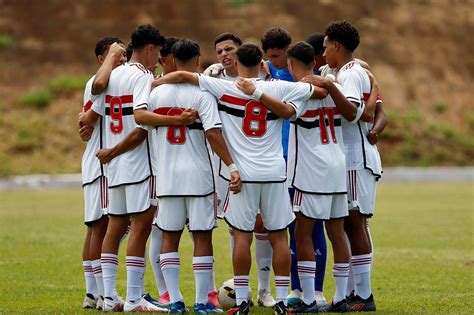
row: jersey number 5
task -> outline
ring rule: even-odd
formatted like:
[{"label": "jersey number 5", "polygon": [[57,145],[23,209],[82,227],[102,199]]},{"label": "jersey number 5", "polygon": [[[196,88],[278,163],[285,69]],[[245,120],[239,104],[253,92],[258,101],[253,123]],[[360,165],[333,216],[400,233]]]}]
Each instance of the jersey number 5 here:
[{"label": "jersey number 5", "polygon": [[[171,144],[175,145],[176,144],[184,144],[186,141],[186,137],[185,126],[168,126],[167,135],[167,141]],[[176,108],[171,108],[167,113],[168,116],[177,116],[179,115],[184,111],[180,108],[174,107]]]},{"label": "jersey number 5", "polygon": [[110,124],[111,132],[115,134],[120,133],[121,133],[123,129],[122,108],[122,102],[120,98],[118,97],[112,97],[110,101],[110,112],[111,120],[112,120]]},{"label": "jersey number 5", "polygon": [[267,127],[266,122],[267,109],[262,103],[254,101],[247,102],[243,122],[243,131],[246,136],[253,137],[259,137],[263,136],[266,132]]}]

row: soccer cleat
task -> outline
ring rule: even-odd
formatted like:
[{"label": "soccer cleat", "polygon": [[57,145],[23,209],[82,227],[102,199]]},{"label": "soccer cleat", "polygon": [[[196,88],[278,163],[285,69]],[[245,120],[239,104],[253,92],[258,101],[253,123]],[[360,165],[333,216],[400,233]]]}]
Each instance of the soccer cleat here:
[{"label": "soccer cleat", "polygon": [[291,307],[291,312],[296,314],[305,313],[315,313],[319,312],[319,311],[316,299],[315,301],[308,305],[304,303],[305,302],[300,303],[292,308]]},{"label": "soccer cleat", "polygon": [[162,302],[158,301],[152,297],[151,296],[149,293],[142,295],[143,298],[152,304],[158,307],[164,308],[168,307],[168,304],[160,303]]},{"label": "soccer cleat", "polygon": [[87,293],[84,299],[83,304],[83,308],[86,309],[92,309],[96,308],[97,302],[93,294]]},{"label": "soccer cleat", "polygon": [[200,303],[196,303],[194,306],[193,310],[195,314],[199,314],[218,313],[223,313],[223,310],[214,306],[212,303],[208,302],[207,304]]},{"label": "soccer cleat", "polygon": [[266,308],[271,308],[275,306],[276,302],[273,297],[272,297],[270,292],[265,289],[263,289],[258,292],[258,298],[257,302],[259,306],[268,307]]},{"label": "soccer cleat", "polygon": [[332,301],[331,303],[319,308],[319,311],[322,312],[328,312],[343,313],[351,311],[349,305],[345,299],[340,301],[335,304]]},{"label": "soccer cleat", "polygon": [[294,306],[302,302],[303,302],[303,294],[301,290],[295,289],[296,290],[291,290],[290,293],[287,298],[288,304],[290,306]]},{"label": "soccer cleat", "polygon": [[125,312],[168,312],[167,308],[158,307],[148,301],[143,297],[142,297],[136,302],[134,302],[126,301],[123,310]]},{"label": "soccer cleat", "polygon": [[284,314],[291,314],[291,312],[288,308],[284,303],[285,302],[281,301],[277,303],[276,304],[274,309],[274,313],[275,315]]},{"label": "soccer cleat", "polygon": [[106,312],[122,312],[124,308],[124,301],[118,296],[114,299],[110,297],[106,297],[104,298],[103,307],[103,311]]},{"label": "soccer cleat", "polygon": [[346,302],[350,305],[354,302],[355,298],[355,292],[354,290],[352,291],[351,292],[349,296],[346,296]]},{"label": "soccer cleat", "polygon": [[220,308],[220,304],[218,300],[218,292],[216,291],[212,291],[208,293],[208,303],[209,303],[213,304],[216,308]]},{"label": "soccer cleat", "polygon": [[174,314],[183,314],[187,312],[188,312],[188,310],[185,305],[183,301],[177,301],[179,302],[174,302],[169,304],[169,311],[167,312]]},{"label": "soccer cleat", "polygon": [[104,310],[103,309],[104,298],[102,296],[98,296],[100,297],[97,299],[96,309],[100,311]]},{"label": "soccer cleat", "polygon": [[315,291],[316,302],[318,306],[323,306],[327,304],[326,300],[323,294],[323,292],[319,291]]},{"label": "soccer cleat", "polygon": [[367,299],[364,299],[356,295],[355,294],[353,299],[349,305],[351,313],[352,312],[369,312],[376,311],[376,307],[372,293]]},{"label": "soccer cleat", "polygon": [[244,301],[240,305],[236,305],[227,311],[227,314],[232,315],[245,315],[249,314],[249,303],[248,303]]},{"label": "soccer cleat", "polygon": [[164,294],[160,295],[159,300],[159,302],[163,304],[168,306],[170,303],[170,299],[168,291],[167,290]]}]

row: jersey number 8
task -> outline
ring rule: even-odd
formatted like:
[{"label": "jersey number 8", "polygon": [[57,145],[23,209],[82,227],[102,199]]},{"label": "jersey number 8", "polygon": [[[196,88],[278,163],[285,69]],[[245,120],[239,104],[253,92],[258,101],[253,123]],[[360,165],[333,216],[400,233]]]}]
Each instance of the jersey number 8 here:
[{"label": "jersey number 8", "polygon": [[[179,144],[184,144],[186,141],[186,127],[184,126],[168,126],[167,133],[167,141],[171,144],[175,145],[176,144],[181,145]],[[181,108],[174,107],[176,108],[171,108],[167,113],[168,116],[176,116],[180,115],[183,111]]]},{"label": "jersey number 8", "polygon": [[243,120],[243,131],[246,136],[253,137],[259,137],[263,136],[266,132],[267,127],[266,124],[267,109],[261,102],[251,101],[246,104],[245,112]]}]

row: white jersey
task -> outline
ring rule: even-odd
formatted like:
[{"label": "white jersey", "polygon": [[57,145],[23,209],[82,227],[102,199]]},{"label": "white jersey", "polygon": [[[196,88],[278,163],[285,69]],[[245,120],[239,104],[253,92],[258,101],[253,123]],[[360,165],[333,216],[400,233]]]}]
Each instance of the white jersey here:
[{"label": "white jersey", "polygon": [[[284,182],[286,178],[286,171],[285,162],[283,158],[281,141],[283,120],[269,110],[260,102],[255,101],[238,89],[233,82],[199,75],[199,84],[201,88],[210,92],[218,99],[218,107],[223,126],[223,133],[234,162],[239,170],[240,175],[243,182],[263,183],[268,182]],[[279,81],[264,81],[254,78],[252,81],[258,89],[267,94],[278,99],[289,102],[299,100],[306,100],[310,98],[313,92],[313,85],[305,83],[294,83]],[[219,175],[228,181],[230,177],[228,169],[220,162]],[[296,104],[291,104],[296,108]]]},{"label": "white jersey", "polygon": [[300,101],[296,116],[291,122],[288,158],[288,184],[300,191],[311,194],[343,194],[347,192],[346,181],[346,170],[343,135],[341,125],[341,114],[329,94],[326,98],[319,100],[309,100],[305,102]]},{"label": "white jersey", "polygon": [[[143,108],[147,108],[153,75],[139,63],[133,63],[120,66],[114,69],[110,76],[108,86],[104,92],[105,98],[105,104],[94,103],[92,107],[94,111],[104,116],[105,142],[105,147],[109,148],[114,146],[126,138],[127,135],[137,127],[133,114],[136,109]],[[108,165],[108,183],[110,188],[122,185],[134,184],[142,182],[152,175],[154,175],[151,162],[151,157],[152,151],[149,146],[148,139],[135,148],[120,155],[110,161]]]},{"label": "white jersey", "polygon": [[[90,139],[87,143],[85,151],[82,157],[82,180],[83,186],[93,183],[100,177],[105,175],[104,168],[96,156],[96,152],[103,147],[103,118],[102,115],[94,125],[94,129]],[[87,83],[85,88],[83,100],[83,111],[85,112],[89,110],[94,102],[104,102],[103,97],[92,95],[92,86],[94,75]]]},{"label": "white jersey", "polygon": [[[360,120],[356,122],[352,123],[342,118],[342,126],[345,148],[347,170],[353,170],[368,169],[377,178],[381,177],[382,170],[380,156],[376,146],[369,143],[367,137],[370,128],[369,124]],[[364,106],[370,95],[371,87],[369,77],[363,68],[353,60],[342,67],[337,74],[336,81],[341,84],[343,93],[349,101],[358,104],[358,106]]]},{"label": "white jersey", "polygon": [[185,196],[192,197],[211,195],[215,190],[213,169],[204,132],[213,128],[222,128],[215,98],[210,94],[202,91],[196,86],[189,84],[167,84],[158,87],[153,90],[150,96],[149,110],[162,115],[178,115],[188,108],[194,108],[199,116],[193,124],[186,126],[157,126],[157,146],[159,154],[157,158],[158,162],[158,183],[157,193],[158,197],[177,196]]}]

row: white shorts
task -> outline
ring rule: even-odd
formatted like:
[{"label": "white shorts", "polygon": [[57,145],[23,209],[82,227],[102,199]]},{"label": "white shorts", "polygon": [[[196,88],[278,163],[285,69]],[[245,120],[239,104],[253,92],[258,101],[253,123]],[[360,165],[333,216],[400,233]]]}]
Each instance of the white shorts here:
[{"label": "white shorts", "polygon": [[151,205],[155,206],[157,205],[156,190],[156,176],[152,176],[141,183],[114,187],[109,189],[109,215],[131,215],[144,212],[149,209]]},{"label": "white shorts", "polygon": [[107,215],[108,195],[107,182],[107,178],[104,176],[102,176],[93,182],[84,186],[83,185],[84,201],[84,208],[85,212],[84,223],[89,226],[96,221],[100,219],[105,215]]},{"label": "white shorts", "polygon": [[216,225],[216,214],[215,197],[213,193],[212,195],[200,197],[166,197],[160,198],[160,206],[157,217],[156,222],[157,225],[161,230],[170,232],[181,231],[185,228],[187,218],[189,220],[188,225],[189,232],[204,231],[211,231]]},{"label": "white shorts", "polygon": [[243,183],[241,192],[237,194],[229,193],[227,199],[224,203],[224,218],[231,227],[237,230],[245,232],[252,232],[254,229],[256,216],[260,209],[264,226],[267,231],[279,231],[285,229],[295,218],[293,211],[292,213],[287,183]]},{"label": "white shorts", "polygon": [[343,218],[348,216],[347,201],[347,194],[340,194],[322,195],[305,193],[295,190],[293,202],[293,211],[298,212],[308,218],[324,220]]},{"label": "white shorts", "polygon": [[361,170],[351,170],[347,171],[348,209],[351,210],[358,210],[362,214],[368,216],[372,216],[374,211],[376,195],[376,178],[369,170],[363,169]]}]

